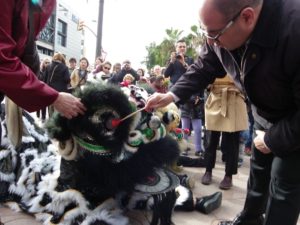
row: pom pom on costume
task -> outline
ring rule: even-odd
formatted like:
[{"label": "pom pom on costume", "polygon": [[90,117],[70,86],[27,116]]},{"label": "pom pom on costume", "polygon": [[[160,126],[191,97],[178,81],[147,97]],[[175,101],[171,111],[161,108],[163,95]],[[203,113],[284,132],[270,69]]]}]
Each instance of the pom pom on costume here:
[{"label": "pom pom on costume", "polygon": [[21,144],[16,150],[5,135],[5,122],[2,123],[3,135],[2,147],[0,153],[1,164],[0,169],[0,181],[6,188],[0,195],[1,202],[14,201],[25,211],[36,215],[47,224],[114,224],[126,225],[133,224],[131,220],[124,212],[137,209],[153,209],[151,224],[157,224],[162,221],[166,224],[171,224],[171,215],[176,199],[175,188],[179,183],[177,176],[164,167],[173,162],[179,155],[178,145],[174,139],[166,134],[166,128],[157,115],[143,111],[123,121],[116,127],[112,126],[112,120],[123,118],[127,115],[145,106],[147,94],[144,90],[132,85],[121,88],[94,83],[77,90],[74,94],[79,97],[88,110],[84,114],[70,120],[57,114],[52,117],[47,125],[48,135],[58,141],[58,152],[56,146],[52,144],[45,132],[36,126],[28,114],[24,113],[23,120],[26,131],[23,135]]},{"label": "pom pom on costume", "polygon": [[160,108],[155,111],[155,113],[161,120],[164,124],[166,128],[167,133],[171,136],[178,142],[181,152],[187,151],[188,145],[187,141],[183,138],[183,134],[185,133],[189,133],[190,131],[186,129],[184,129],[178,128],[181,118],[180,112],[178,108],[174,103],[170,103],[170,104],[164,107]]}]

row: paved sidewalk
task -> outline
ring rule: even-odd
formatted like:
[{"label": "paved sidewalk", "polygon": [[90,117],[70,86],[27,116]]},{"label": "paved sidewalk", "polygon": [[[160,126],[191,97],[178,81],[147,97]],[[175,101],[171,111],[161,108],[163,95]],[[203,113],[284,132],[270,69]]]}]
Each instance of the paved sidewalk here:
[{"label": "paved sidewalk", "polygon": [[[223,199],[221,207],[208,215],[203,214],[197,211],[189,212],[174,212],[173,216],[173,220],[176,225],[216,225],[220,219],[230,219],[234,217],[242,208],[244,202],[246,190],[246,186],[249,168],[249,157],[245,156],[245,160],[243,166],[239,170],[238,174],[233,177],[233,183],[234,185],[232,189],[223,192]],[[183,172],[193,176],[196,180],[195,188],[193,189],[194,197],[199,197],[204,195],[208,195],[220,190],[218,186],[224,175],[224,164],[220,161],[220,157],[218,157],[216,167],[213,171],[213,181],[211,185],[207,186],[200,183],[200,180],[204,172],[204,168],[185,168]],[[40,225],[32,216],[26,215],[22,213],[17,213],[9,209],[0,206],[0,215],[2,222],[6,225]],[[297,225],[300,225],[300,219],[299,219]]]}]

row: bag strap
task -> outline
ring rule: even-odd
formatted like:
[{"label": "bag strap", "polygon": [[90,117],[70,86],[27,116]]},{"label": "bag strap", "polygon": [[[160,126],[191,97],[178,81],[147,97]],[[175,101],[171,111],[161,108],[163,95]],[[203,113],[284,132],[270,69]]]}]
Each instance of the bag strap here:
[{"label": "bag strap", "polygon": [[49,81],[48,84],[50,84],[52,80],[54,73],[58,65],[56,65],[53,70]]},{"label": "bag strap", "polygon": [[23,130],[22,109],[15,104],[12,100],[7,97],[6,98],[5,103],[5,107],[6,117],[7,135],[13,146],[17,149],[19,148],[17,148],[21,143],[23,132]]},{"label": "bag strap", "polygon": [[[82,80],[86,78],[87,74],[87,72],[85,72],[85,74],[79,81],[75,88],[78,88],[79,87]],[[79,70],[78,69],[78,71],[79,71]]]}]

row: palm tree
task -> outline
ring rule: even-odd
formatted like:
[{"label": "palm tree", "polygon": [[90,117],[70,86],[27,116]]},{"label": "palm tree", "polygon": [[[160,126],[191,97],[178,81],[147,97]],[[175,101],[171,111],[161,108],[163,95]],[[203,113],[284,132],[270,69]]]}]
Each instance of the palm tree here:
[{"label": "palm tree", "polygon": [[180,38],[183,32],[182,30],[180,31],[176,29],[170,28],[172,29],[166,29],[166,34],[168,35],[167,40],[168,40],[175,45],[175,44]]},{"label": "palm tree", "polygon": [[190,57],[196,58],[200,46],[204,43],[204,39],[200,32],[199,33],[198,27],[195,25],[191,27],[191,29],[192,33],[188,34],[186,37],[182,37],[182,35],[183,31],[181,30],[170,28],[172,29],[166,29],[166,31],[167,37],[158,45],[155,43],[150,43],[150,45],[145,47],[148,53],[148,55],[145,61],[141,63],[146,64],[146,65],[148,69],[152,68],[153,66],[157,64],[162,66],[166,65],[170,57],[170,53],[174,51],[175,51],[175,45],[178,40],[183,39],[186,41],[187,45],[187,55],[192,56]]},{"label": "palm tree", "polygon": [[201,32],[200,31],[198,27],[199,26],[193,25],[191,28],[192,33],[188,34],[187,38],[186,36],[187,48],[187,54],[194,58],[196,58],[198,55],[200,48],[205,42],[205,38]]}]

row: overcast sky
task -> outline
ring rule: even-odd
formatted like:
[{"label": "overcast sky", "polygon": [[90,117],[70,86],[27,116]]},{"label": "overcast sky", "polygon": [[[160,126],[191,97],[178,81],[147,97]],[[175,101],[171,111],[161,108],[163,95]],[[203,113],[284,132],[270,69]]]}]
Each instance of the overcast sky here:
[{"label": "overcast sky", "polygon": [[[117,62],[121,62],[126,59],[131,60],[134,68],[140,67],[140,61],[143,61],[147,53],[145,48],[152,42],[160,43],[166,36],[165,30],[171,28],[185,31],[185,33],[189,33],[192,25],[198,25],[198,11],[201,0],[104,0],[104,12],[103,27],[102,44],[103,48],[107,53],[107,59],[113,63]],[[93,30],[97,31],[96,23],[91,21],[98,19],[98,4],[99,0],[88,0],[89,4],[85,4],[87,0],[64,0],[69,4],[73,6],[76,11],[80,12],[82,18]],[[96,39],[91,35],[87,34],[88,40],[86,43],[88,50],[87,57],[92,61],[95,52]]]}]

